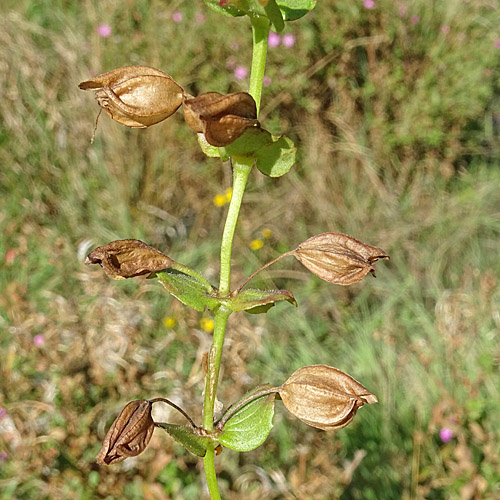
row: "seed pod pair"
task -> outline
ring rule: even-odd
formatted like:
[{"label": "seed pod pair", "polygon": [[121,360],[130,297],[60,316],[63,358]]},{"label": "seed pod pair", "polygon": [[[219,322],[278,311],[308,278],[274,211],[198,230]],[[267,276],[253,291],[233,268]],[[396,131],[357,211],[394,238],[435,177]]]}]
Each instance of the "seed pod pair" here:
[{"label": "seed pod pair", "polygon": [[255,101],[248,93],[242,92],[226,95],[213,92],[202,94],[195,98],[184,93],[183,89],[167,73],[148,66],[128,66],[113,70],[78,84],[81,90],[95,90],[99,105],[112,119],[124,125],[135,128],[145,128],[160,122],[173,114],[184,102],[184,112],[187,123],[195,132],[204,134],[208,143],[216,147],[226,146],[235,141],[249,127],[259,126]]},{"label": "seed pod pair", "polygon": [[310,426],[325,430],[339,429],[349,424],[354,417],[358,409],[366,403],[378,403],[377,397],[349,375],[336,368],[324,365],[313,365],[300,368],[292,374],[288,380],[277,390],[286,408],[295,416]]}]

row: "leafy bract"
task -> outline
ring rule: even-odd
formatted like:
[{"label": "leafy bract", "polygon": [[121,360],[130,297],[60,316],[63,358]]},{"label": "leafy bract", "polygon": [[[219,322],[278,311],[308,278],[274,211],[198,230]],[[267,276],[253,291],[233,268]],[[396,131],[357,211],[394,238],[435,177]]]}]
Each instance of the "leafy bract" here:
[{"label": "leafy bract", "polygon": [[282,13],[285,21],[291,21],[296,20],[302,17],[315,7],[316,3],[316,0],[275,0]]},{"label": "leafy bract", "polygon": [[252,313],[256,313],[267,312],[277,301],[287,301],[297,307],[297,303],[292,292],[285,290],[262,290],[250,289],[242,292],[228,300],[227,299],[226,306],[235,312],[240,311],[246,311]]},{"label": "leafy bract", "polygon": [[[265,441],[272,428],[273,424],[275,393],[271,393],[251,401],[240,408],[225,423],[221,433],[217,439],[220,444],[236,451],[244,452],[254,450]],[[231,412],[231,408],[248,399],[254,394],[266,389],[273,389],[269,383],[256,388],[244,396],[238,403],[228,408],[227,412]]]},{"label": "leafy bract", "polygon": [[212,437],[206,434],[205,430],[198,428],[193,428],[188,426],[165,423],[157,423],[156,425],[162,428],[180,444],[190,452],[200,457],[204,457],[206,453],[208,445],[214,441]]},{"label": "leafy bract", "polygon": [[196,279],[183,273],[173,269],[167,269],[156,274],[159,280],[167,290],[181,302],[186,305],[198,311],[203,311],[207,308],[212,309],[219,304],[219,300],[206,291],[205,285]]},{"label": "leafy bract", "polygon": [[230,145],[224,148],[219,148],[222,155],[234,157],[255,158],[257,167],[262,173],[271,177],[279,177],[287,173],[291,168],[295,162],[296,149],[294,143],[288,138],[284,136],[280,137],[275,137],[266,130],[259,128],[250,128],[245,131],[244,134]]}]

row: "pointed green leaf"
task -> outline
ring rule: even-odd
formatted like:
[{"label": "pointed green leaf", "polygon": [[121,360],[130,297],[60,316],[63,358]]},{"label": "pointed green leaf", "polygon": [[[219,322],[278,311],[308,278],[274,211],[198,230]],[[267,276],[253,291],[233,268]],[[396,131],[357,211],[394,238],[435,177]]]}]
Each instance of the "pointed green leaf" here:
[{"label": "pointed green leaf", "polygon": [[265,12],[267,16],[270,21],[272,29],[277,33],[281,32],[284,28],[283,14],[276,3],[276,0],[269,0],[267,4],[264,8]]},{"label": "pointed green leaf", "polygon": [[279,177],[287,173],[291,168],[295,162],[296,150],[294,143],[288,138],[283,136],[280,138],[273,137],[273,142],[259,149],[256,153],[257,167],[262,173],[271,177]]},{"label": "pointed green leaf", "polygon": [[301,18],[314,8],[316,4],[316,0],[276,0],[277,3],[280,9],[283,14],[285,21],[292,21]]},{"label": "pointed green leaf", "polygon": [[204,457],[206,453],[208,445],[217,441],[205,433],[203,429],[180,425],[176,425],[167,423],[156,423],[157,426],[162,428],[181,445],[192,453],[200,457]]},{"label": "pointed green leaf", "polygon": [[168,269],[161,272],[157,272],[157,276],[159,280],[167,290],[181,302],[186,305],[198,311],[203,311],[207,308],[212,309],[219,304],[219,300],[206,291],[205,285],[196,279],[173,269]]},{"label": "pointed green leaf", "polygon": [[[272,393],[253,400],[236,411],[227,421],[224,425],[220,435],[217,438],[218,442],[228,448],[241,452],[250,451],[261,445],[267,438],[272,428],[273,424],[275,393]],[[265,384],[246,394],[240,401],[243,401],[253,394],[267,388],[272,388],[270,384]],[[227,411],[231,411],[231,406]]]},{"label": "pointed green leaf", "polygon": [[[242,292],[228,300],[225,303],[229,308],[235,312],[240,311],[246,311],[256,313],[265,312],[277,302],[285,300],[294,305],[298,306],[292,292],[285,290],[262,290],[250,289]],[[260,308],[268,307],[264,309]]]}]

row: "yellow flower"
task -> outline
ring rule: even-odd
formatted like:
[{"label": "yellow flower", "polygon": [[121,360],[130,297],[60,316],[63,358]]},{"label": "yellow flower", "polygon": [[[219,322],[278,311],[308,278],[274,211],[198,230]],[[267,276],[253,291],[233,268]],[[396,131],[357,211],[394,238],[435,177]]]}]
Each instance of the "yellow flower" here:
[{"label": "yellow flower", "polygon": [[254,239],[250,244],[250,248],[255,251],[260,249],[262,248],[264,244],[262,240],[260,239]]},{"label": "yellow flower", "polygon": [[200,319],[200,326],[205,332],[209,333],[213,331],[214,329],[214,322],[212,318],[204,317]]},{"label": "yellow flower", "polygon": [[261,232],[263,238],[268,239],[272,236],[272,231],[268,228],[263,228]]},{"label": "yellow flower", "polygon": [[226,197],[222,194],[218,194],[213,198],[213,202],[215,206],[220,207],[224,206],[226,203]]},{"label": "yellow flower", "polygon": [[173,328],[176,324],[176,319],[172,317],[164,317],[162,321],[165,327],[168,328]]},{"label": "yellow flower", "polygon": [[225,190],[225,199],[226,203],[229,203],[231,201],[232,195],[232,187],[230,187]]}]

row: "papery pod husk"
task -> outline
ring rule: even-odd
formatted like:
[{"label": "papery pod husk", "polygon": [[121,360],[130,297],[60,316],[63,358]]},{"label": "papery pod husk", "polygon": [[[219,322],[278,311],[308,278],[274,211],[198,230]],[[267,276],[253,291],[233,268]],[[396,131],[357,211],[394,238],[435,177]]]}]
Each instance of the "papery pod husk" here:
[{"label": "papery pod husk", "polygon": [[79,88],[83,90],[96,90],[96,97],[101,108],[113,119],[124,125],[135,128],[144,128],[157,123],[171,116],[179,107],[182,103],[183,95],[183,89],[167,74],[160,70],[146,66],[129,66],[116,69],[79,84]]},{"label": "papery pod husk", "polygon": [[129,403],[124,407],[120,414],[114,422],[106,435],[101,449],[96,459],[97,463],[101,465],[109,465],[120,462],[129,457],[136,456],[143,452],[149,443],[153,433],[155,425],[151,415],[152,405],[148,400],[137,400]]},{"label": "papery pod husk", "polygon": [[372,264],[379,259],[389,259],[388,255],[381,249],[364,243],[350,236],[340,233],[324,233],[312,237],[301,244],[292,252],[301,263],[314,274],[324,280],[338,285],[348,285],[358,282],[370,272],[375,277],[375,269]]},{"label": "papery pod husk", "polygon": [[119,280],[148,274],[171,267],[175,263],[168,256],[139,240],[131,239],[112,241],[106,245],[98,247],[88,254],[84,264],[99,264],[104,269],[105,273],[113,279]]},{"label": "papery pod husk", "polygon": [[229,145],[241,136],[247,128],[260,125],[257,119],[257,111],[255,102],[251,95],[245,92],[225,95],[214,92],[209,92],[196,97],[185,95],[183,105],[184,114],[187,123],[195,133],[204,133],[207,142],[212,146],[221,147]]},{"label": "papery pod husk", "polygon": [[369,391],[352,377],[338,369],[327,365],[312,365],[300,368],[292,374],[288,380],[280,387],[278,391],[285,406],[292,414],[310,426],[324,430],[338,429],[346,426],[352,421],[358,409],[366,403],[378,403],[377,397]]}]

